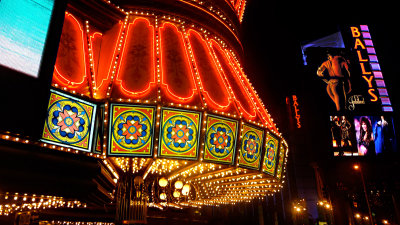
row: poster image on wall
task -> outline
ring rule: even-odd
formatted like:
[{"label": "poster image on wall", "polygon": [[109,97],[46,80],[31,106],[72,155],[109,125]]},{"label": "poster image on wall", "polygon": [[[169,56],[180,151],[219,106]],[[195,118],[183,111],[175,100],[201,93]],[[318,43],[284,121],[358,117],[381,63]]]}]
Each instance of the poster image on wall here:
[{"label": "poster image on wall", "polygon": [[184,110],[180,110],[169,108],[163,108],[161,112],[160,132],[158,153],[158,157],[182,159],[193,160],[197,160],[199,147],[200,130],[201,112]]},{"label": "poster image on wall", "polygon": [[368,116],[364,115],[346,116],[331,116],[331,123],[332,145],[334,153],[334,156],[374,156],[382,154],[388,154],[396,152],[397,141],[394,130],[392,115],[382,114],[380,115]]},{"label": "poster image on wall", "polygon": [[357,143],[357,150],[359,156],[372,156],[381,154],[386,153],[391,153],[396,151],[396,142],[393,124],[393,119],[389,116],[354,116],[354,125]]},{"label": "poster image on wall", "polygon": [[149,158],[153,153],[153,138],[155,115],[155,106],[132,105],[116,104],[110,104],[110,121],[108,151],[108,155],[113,156],[144,157],[148,156]]},{"label": "poster image on wall", "polygon": [[262,150],[264,134],[264,130],[251,126],[252,125],[243,124],[241,135],[242,139],[240,148],[239,157],[239,161],[238,159],[239,166],[252,169],[256,169],[256,170],[260,169],[261,162]]},{"label": "poster image on wall", "polygon": [[390,111],[390,101],[374,47],[371,35],[367,25],[359,25],[355,26],[333,26],[331,29],[331,34],[325,35],[306,42],[301,45],[305,68],[309,78],[313,78],[309,81],[311,89],[324,94],[317,98],[320,106],[328,109],[331,113],[338,112],[345,112],[370,113],[382,111]]},{"label": "poster image on wall", "polygon": [[83,151],[90,152],[92,148],[92,144],[94,124],[93,119],[96,114],[96,105],[63,93],[53,90],[51,90],[50,98],[48,106],[47,117],[44,127],[41,141],[75,149]]},{"label": "poster image on wall", "polygon": [[205,137],[204,152],[203,159],[206,161],[220,163],[228,164],[233,165],[236,152],[236,142],[238,126],[238,121],[228,119],[212,115],[208,115],[207,120],[207,124]]},{"label": "poster image on wall", "polygon": [[275,174],[277,158],[278,158],[279,144],[279,139],[274,135],[269,132],[267,132],[266,137],[265,150],[265,154],[263,160],[262,168],[262,172],[263,172],[272,176],[276,175]]},{"label": "poster image on wall", "polygon": [[339,116],[335,115],[336,116],[330,116],[330,130],[332,138],[331,137],[332,142],[332,146],[335,156],[353,155],[357,155],[357,151],[355,147],[356,145],[356,141],[354,137],[354,126],[352,122],[352,117],[347,116],[343,115]]}]

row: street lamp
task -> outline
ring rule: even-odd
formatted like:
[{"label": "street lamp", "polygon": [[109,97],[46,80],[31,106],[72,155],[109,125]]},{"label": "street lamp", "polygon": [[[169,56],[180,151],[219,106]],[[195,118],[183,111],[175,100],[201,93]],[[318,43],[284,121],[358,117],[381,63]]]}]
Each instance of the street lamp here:
[{"label": "street lamp", "polygon": [[375,224],[373,223],[373,219],[370,205],[368,196],[367,192],[364,178],[361,166],[357,164],[354,164],[353,167],[355,170],[360,171],[362,181],[365,197],[367,203],[369,215],[370,220],[369,218],[369,220],[371,225]]}]

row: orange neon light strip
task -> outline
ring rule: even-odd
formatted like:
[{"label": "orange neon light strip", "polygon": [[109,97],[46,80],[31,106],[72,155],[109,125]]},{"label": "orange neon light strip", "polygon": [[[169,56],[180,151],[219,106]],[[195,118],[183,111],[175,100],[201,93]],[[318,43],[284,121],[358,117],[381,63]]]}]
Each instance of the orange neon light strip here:
[{"label": "orange neon light strip", "polygon": [[[253,107],[248,110],[246,110],[246,109],[238,99],[235,93],[235,92],[240,90],[234,90],[230,84],[230,79],[227,79],[227,77],[225,73],[222,68],[221,75],[223,75],[228,85],[232,91],[234,93],[232,93],[236,103],[239,105],[239,110],[243,113],[246,118],[250,119],[254,119],[256,116],[255,106],[253,104],[250,98],[249,94],[244,88],[244,86],[242,82],[238,78],[236,73],[237,73],[228,57],[227,58],[226,52],[222,50],[221,46],[214,40],[212,40],[210,45],[215,46],[215,47],[220,53],[224,58],[225,62],[229,64],[229,69],[234,78],[239,85],[244,97],[246,98],[249,105]],[[250,109],[252,113],[249,111]],[[236,81],[231,81],[234,82]]]},{"label": "orange neon light strip", "polygon": [[[95,38],[102,38],[102,33],[98,32],[94,32],[93,34],[89,36],[89,40],[90,46],[91,51],[90,52],[92,56],[93,72],[93,77],[96,78],[97,76],[97,71],[94,69],[98,67],[98,65],[95,65],[95,63],[98,59],[96,61],[97,55],[94,54],[94,47],[93,49],[94,44],[93,43]],[[96,92],[97,90],[97,86],[96,79],[93,79],[94,85],[91,85],[96,88]]]},{"label": "orange neon light strip", "polygon": [[185,103],[191,100],[195,94],[197,89],[196,87],[193,69],[192,68],[190,64],[189,57],[187,51],[184,51],[184,55],[185,59],[184,60],[187,64],[191,78],[192,93],[188,96],[179,96],[175,94],[170,90],[168,85],[165,80],[164,76],[166,76],[167,71],[165,71],[163,64],[163,47],[162,36],[163,32],[161,32],[162,29],[166,29],[166,27],[164,26],[170,25],[174,27],[173,29],[177,32],[180,40],[179,42],[183,45],[183,49],[187,49],[187,47],[184,42],[184,38],[183,35],[174,24],[167,22],[160,27],[160,33],[159,31],[160,39],[160,46],[161,52],[160,50],[161,68],[161,83],[164,87],[167,93],[168,93],[168,97],[172,100],[176,100],[178,99],[181,103]]},{"label": "orange neon light strip", "polygon": [[230,27],[226,25],[226,22],[222,20],[210,12],[196,5],[191,3],[184,0],[180,0],[180,1],[190,5],[197,8],[198,9],[203,11],[216,19],[222,23],[220,24],[223,24],[227,29],[228,27],[228,29],[236,39],[239,44],[240,44],[241,48],[243,48],[243,47],[240,40],[237,35],[233,32],[232,28],[230,28]]},{"label": "orange neon light strip", "polygon": [[100,89],[104,86],[102,85],[108,85],[110,80],[110,78],[112,75],[113,67],[113,63],[116,58],[119,44],[118,44],[123,32],[123,23],[122,21],[118,21],[120,22],[118,23],[120,27],[118,36],[115,42],[115,44],[113,54],[109,63],[110,66],[109,67],[108,72],[106,78],[101,80],[100,84],[95,86],[97,92],[101,92],[102,90]]},{"label": "orange neon light strip", "polygon": [[[155,26],[151,25],[149,20],[145,18],[135,18],[134,21],[133,21],[128,24],[128,28],[127,28],[125,41],[124,41],[121,59],[121,63],[119,63],[118,70],[116,78],[116,82],[121,84],[120,88],[122,91],[124,93],[130,97],[135,97],[139,98],[144,96],[146,95],[152,90],[151,87],[156,85],[156,78],[155,65],[154,58],[155,60],[154,45],[154,33],[155,35],[154,27]],[[137,20],[142,20],[146,21],[146,22],[151,29],[152,34],[151,49],[151,65],[153,72],[153,81],[150,81],[145,89],[141,91],[137,91],[129,90],[124,86],[124,83],[122,79],[121,81],[121,66],[123,62],[127,63],[126,56],[127,41],[130,37],[130,35],[135,35],[130,33],[132,26],[134,26],[136,21],[139,21]]]},{"label": "orange neon light strip", "polygon": [[66,17],[65,19],[73,19],[81,32],[81,36],[82,48],[84,50],[83,57],[84,73],[81,81],[77,82],[70,81],[66,76],[61,73],[60,69],[55,64],[55,72],[56,76],[52,76],[54,77],[56,81],[60,82],[62,85],[67,86],[71,89],[77,89],[86,79],[87,75],[86,60],[85,43],[84,33],[81,25],[77,19],[71,14],[65,11]]},{"label": "orange neon light strip", "polygon": [[[216,102],[211,96],[208,92],[208,91],[204,89],[204,87],[202,79],[198,80],[202,88],[203,86],[203,93],[205,97],[208,104],[215,108],[219,110],[224,111],[228,108],[231,103],[231,101],[227,87],[220,74],[219,73],[218,68],[216,68],[216,72],[219,76],[224,87],[220,88],[225,91],[227,98],[228,96],[228,101],[226,105],[222,105]],[[189,30],[189,36],[193,34],[194,33],[201,41],[204,48],[208,50],[208,58],[211,59],[211,60],[215,67],[216,65],[212,56],[209,48],[205,41],[198,32],[193,30]],[[194,58],[194,62],[196,66],[196,68],[200,68],[198,67],[198,63],[195,56]],[[191,43],[192,49],[193,50],[194,49],[192,44]],[[201,78],[201,73],[200,76]]]},{"label": "orange neon light strip", "polygon": [[247,87],[247,89],[249,93],[250,96],[252,96],[253,102],[255,105],[257,110],[261,116],[261,119],[271,127],[273,127],[275,130],[276,128],[274,124],[271,120],[270,117],[266,111],[260,99],[249,82],[249,80],[245,77],[244,73],[240,67],[238,62],[236,61],[232,55],[228,53],[232,62],[236,65],[236,68],[241,72],[237,74],[239,78],[239,79],[243,81],[244,87]]}]

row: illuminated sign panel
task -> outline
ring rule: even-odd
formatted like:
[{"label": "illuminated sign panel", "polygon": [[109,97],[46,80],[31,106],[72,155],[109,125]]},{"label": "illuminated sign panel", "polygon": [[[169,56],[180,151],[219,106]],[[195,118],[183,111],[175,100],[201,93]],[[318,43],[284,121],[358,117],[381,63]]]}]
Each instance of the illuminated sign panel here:
[{"label": "illuminated sign panel", "polygon": [[303,44],[302,48],[304,63],[307,73],[316,81],[311,89],[323,94],[318,98],[320,110],[326,110],[330,115],[331,146],[335,156],[370,156],[383,153],[396,151],[396,143],[393,122],[393,110],[380,65],[370,30],[367,25],[358,25],[356,26],[345,26],[340,29],[332,29],[332,34]]},{"label": "illuminated sign panel", "polygon": [[47,143],[54,144],[88,152],[92,151],[92,144],[94,124],[94,115],[96,115],[96,105],[74,97],[52,90],[48,106],[47,119],[46,119],[42,135],[42,141]]},{"label": "illuminated sign panel", "polygon": [[204,160],[206,161],[230,164],[232,165],[234,163],[234,159],[236,152],[236,142],[238,126],[238,122],[234,120],[227,119],[212,115],[207,116],[207,125],[205,139],[204,150]]},{"label": "illuminated sign panel", "polygon": [[158,154],[159,157],[170,158],[184,159],[193,160],[197,160],[198,156],[199,143],[201,118],[201,113],[194,111],[178,110],[170,108],[163,108],[161,115],[159,145]]},{"label": "illuminated sign panel", "polygon": [[53,8],[54,6],[54,1],[50,0],[0,0],[0,65],[33,77],[38,77],[39,69],[45,44],[49,26]]},{"label": "illuminated sign panel", "polygon": [[155,106],[142,106],[115,104],[111,104],[110,126],[109,133],[110,131],[109,138],[108,155],[115,156],[130,156],[134,157],[145,156],[152,156],[153,152],[153,139],[155,111]]},{"label": "illuminated sign panel", "polygon": [[242,139],[241,145],[239,151],[239,158],[238,160],[239,166],[252,169],[260,169],[261,160],[264,134],[264,130],[258,129],[252,126],[243,123],[241,135]]},{"label": "illuminated sign panel", "polygon": [[275,137],[275,136],[268,132],[266,136],[266,140],[265,153],[263,161],[262,172],[274,176],[275,174],[277,158],[278,158],[279,144],[279,139]]}]

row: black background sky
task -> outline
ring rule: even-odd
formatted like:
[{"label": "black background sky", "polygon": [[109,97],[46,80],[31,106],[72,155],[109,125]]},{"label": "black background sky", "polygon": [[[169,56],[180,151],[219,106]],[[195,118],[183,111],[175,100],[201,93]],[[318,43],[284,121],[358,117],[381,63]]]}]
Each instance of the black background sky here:
[{"label": "black background sky", "polygon": [[396,84],[400,82],[394,78],[400,75],[399,71],[400,51],[399,45],[400,41],[400,12],[393,1],[388,3],[381,1],[376,1],[372,3],[365,1],[310,1],[248,0],[246,7],[242,25],[242,36],[244,52],[244,67],[247,74],[278,126],[286,120],[285,107],[285,96],[293,94],[299,85],[298,80],[301,75],[300,71],[303,70],[300,43],[305,40],[313,40],[333,33],[338,25],[358,25],[365,24],[369,26],[373,41],[392,103],[396,111],[399,100],[396,96]]}]

